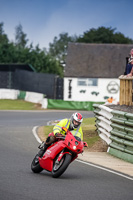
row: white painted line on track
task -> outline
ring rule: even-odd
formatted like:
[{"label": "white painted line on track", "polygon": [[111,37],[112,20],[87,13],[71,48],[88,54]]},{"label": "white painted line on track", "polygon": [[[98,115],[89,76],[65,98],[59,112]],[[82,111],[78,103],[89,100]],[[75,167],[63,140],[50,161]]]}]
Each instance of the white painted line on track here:
[{"label": "white painted line on track", "polygon": [[32,132],[34,136],[39,143],[43,143],[42,142],[38,136],[37,133],[36,129],[37,131],[38,126],[34,126],[36,127],[33,127]]},{"label": "white painted line on track", "polygon": [[115,174],[128,179],[133,181],[133,178],[131,177],[126,176],[126,175],[113,171],[103,167],[98,166],[94,164],[89,163],[78,159],[76,159],[77,162],[81,162],[82,163],[93,167],[98,168],[111,173]]}]

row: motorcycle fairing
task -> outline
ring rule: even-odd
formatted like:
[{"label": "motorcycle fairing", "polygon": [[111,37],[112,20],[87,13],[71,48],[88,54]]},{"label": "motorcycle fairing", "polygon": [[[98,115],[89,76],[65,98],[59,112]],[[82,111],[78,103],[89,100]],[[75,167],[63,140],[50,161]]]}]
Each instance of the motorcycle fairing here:
[{"label": "motorcycle fairing", "polygon": [[53,162],[57,154],[58,155],[66,146],[64,142],[65,141],[59,141],[55,143],[49,147],[48,148],[45,153],[43,157],[41,158],[39,158],[39,162],[40,166],[48,171],[52,171],[53,167]]}]

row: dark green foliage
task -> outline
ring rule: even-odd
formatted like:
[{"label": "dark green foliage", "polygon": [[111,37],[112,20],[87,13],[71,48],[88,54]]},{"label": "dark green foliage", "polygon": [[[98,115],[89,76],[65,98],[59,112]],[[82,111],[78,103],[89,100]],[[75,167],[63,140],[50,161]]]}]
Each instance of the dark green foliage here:
[{"label": "dark green foliage", "polygon": [[77,38],[76,36],[69,36],[68,33],[61,33],[60,35],[59,33],[59,38],[55,37],[54,38],[53,43],[49,43],[49,51],[50,55],[56,58],[57,59],[63,64],[65,63],[65,59],[67,52],[67,47],[69,42],[76,42]]},{"label": "dark green foliage", "polygon": [[108,28],[102,27],[97,28],[99,29],[95,29],[93,28],[88,31],[84,32],[83,36],[80,36],[77,40],[77,42],[86,43],[109,43],[126,44],[132,44],[133,42],[133,40],[129,38],[124,36],[123,34],[119,32],[115,32],[116,28],[114,28],[114,29],[110,27]]},{"label": "dark green foliage", "polygon": [[11,63],[26,64],[30,64],[35,68],[37,72],[44,73],[50,73],[60,75],[58,76],[63,77],[63,69],[59,61],[60,60],[57,60],[47,52],[46,51],[45,49],[41,50],[38,44],[35,48],[31,43],[28,47],[27,41],[28,43],[28,40],[26,34],[23,32],[21,24],[19,24],[16,28],[15,43],[9,41],[7,36],[8,35],[4,34],[3,25],[5,24],[1,23],[0,24],[0,63],[7,63],[5,64]]},{"label": "dark green foliage", "polygon": [[15,34],[16,46],[19,48],[25,48],[27,44],[28,40],[27,38],[26,40],[27,35],[23,32],[22,27],[22,26],[20,23],[16,28],[16,36]]}]

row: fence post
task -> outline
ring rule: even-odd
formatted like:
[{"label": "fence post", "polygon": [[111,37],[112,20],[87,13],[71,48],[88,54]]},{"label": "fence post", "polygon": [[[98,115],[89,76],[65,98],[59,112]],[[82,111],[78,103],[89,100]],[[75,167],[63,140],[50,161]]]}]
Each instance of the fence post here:
[{"label": "fence post", "polygon": [[129,105],[129,106],[133,105],[132,99],[133,89],[132,91],[132,86],[133,76],[131,77],[129,77],[122,75],[119,77],[120,81],[120,92],[119,101],[120,105]]}]

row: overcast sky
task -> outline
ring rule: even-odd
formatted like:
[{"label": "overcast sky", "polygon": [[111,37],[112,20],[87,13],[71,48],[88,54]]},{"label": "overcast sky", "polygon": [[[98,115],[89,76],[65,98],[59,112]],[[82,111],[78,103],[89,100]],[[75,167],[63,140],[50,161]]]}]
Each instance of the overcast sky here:
[{"label": "overcast sky", "polygon": [[127,37],[133,39],[133,0],[0,0],[0,22],[4,22],[4,31],[8,36],[9,40],[15,40],[15,27],[21,24],[23,28],[23,32],[27,34],[27,39],[29,39],[29,43],[33,42],[33,46],[39,44],[40,48],[48,48],[49,42],[53,42],[54,37],[56,36],[58,37],[60,33],[67,32],[71,36],[76,34],[77,36],[81,35],[92,28],[97,28],[101,26],[108,27],[116,28],[116,31],[123,33]]}]

